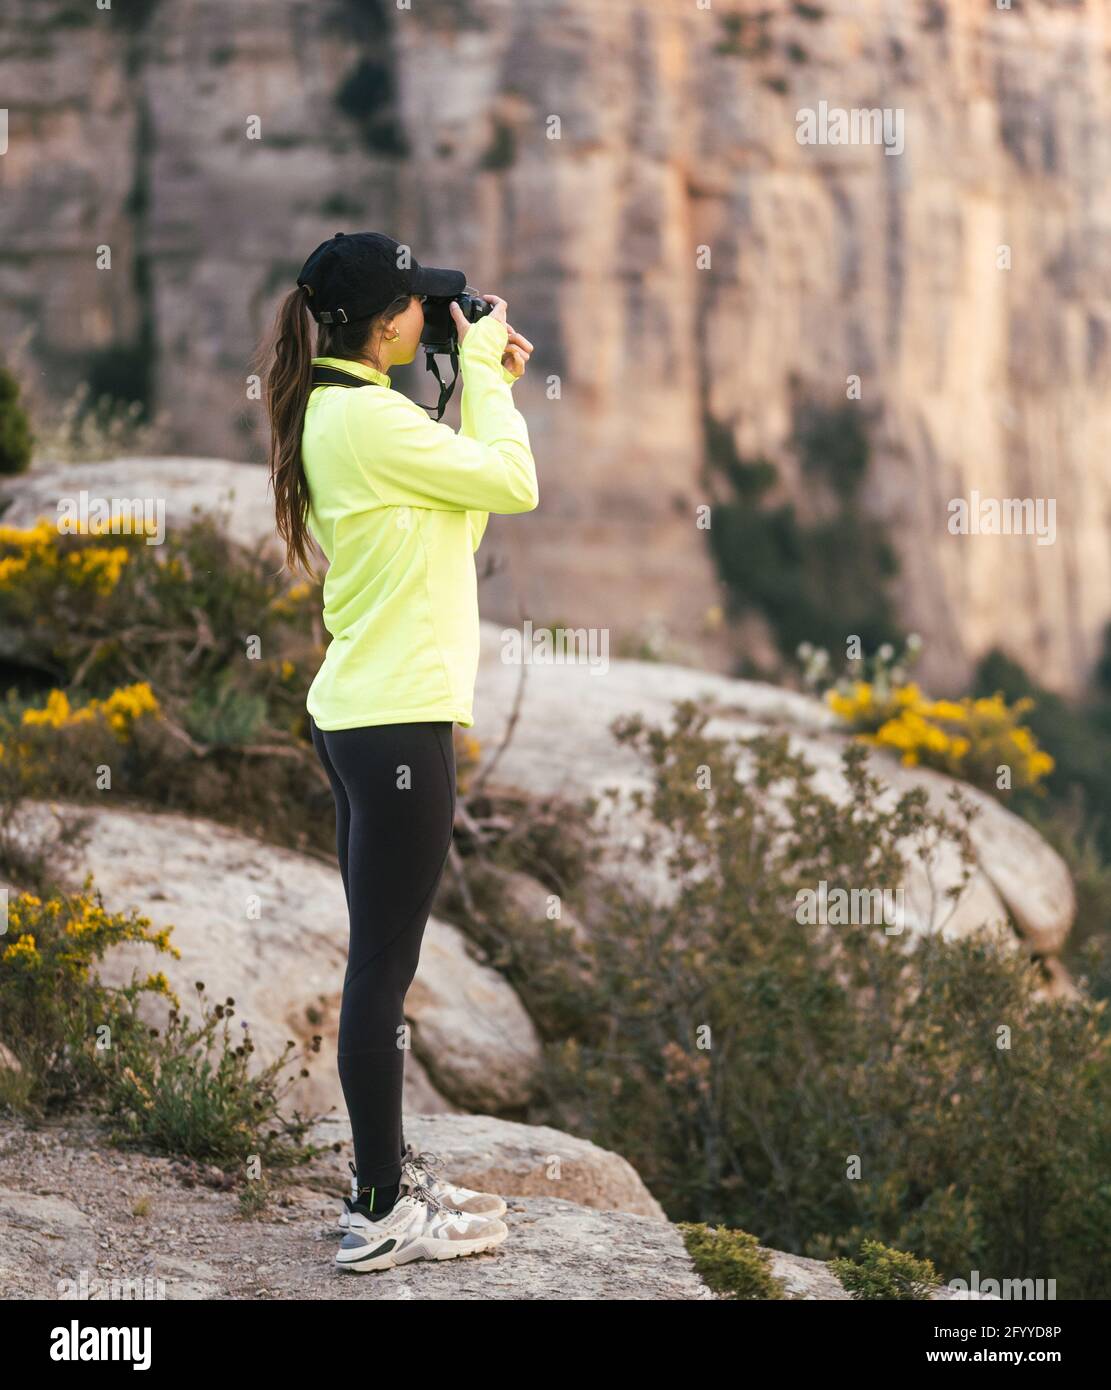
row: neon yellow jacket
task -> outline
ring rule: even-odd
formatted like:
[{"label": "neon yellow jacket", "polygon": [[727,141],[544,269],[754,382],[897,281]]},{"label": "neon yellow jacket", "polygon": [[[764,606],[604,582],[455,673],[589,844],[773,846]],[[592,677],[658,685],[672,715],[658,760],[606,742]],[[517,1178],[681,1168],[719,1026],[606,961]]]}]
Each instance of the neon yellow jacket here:
[{"label": "neon yellow jacket", "polygon": [[308,527],[329,561],[323,592],[323,622],[332,639],[307,695],[306,708],[320,729],[331,730],[395,722],[451,720],[471,727],[473,691],[478,662],[479,621],[474,557],[490,515],[529,512],[539,504],[538,484],[526,424],[511,398],[512,375],[500,365],[508,338],[506,325],[488,315],[469,328],[460,347],[461,428],[458,434],[391,386],[389,376],[361,363],[327,357],[313,358],[377,384],[366,387],[317,386],[310,391],[302,438],[302,458],[310,495]]}]

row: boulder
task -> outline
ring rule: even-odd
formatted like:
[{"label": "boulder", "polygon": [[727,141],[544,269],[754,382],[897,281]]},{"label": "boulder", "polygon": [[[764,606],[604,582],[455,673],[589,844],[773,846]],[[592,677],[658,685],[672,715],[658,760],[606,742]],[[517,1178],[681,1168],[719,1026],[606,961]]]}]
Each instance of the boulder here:
[{"label": "boulder", "polygon": [[28,473],[3,480],[2,495],[8,504],[3,513],[3,525],[30,528],[42,516],[54,523],[57,519],[59,498],[73,499],[76,506],[82,493],[110,504],[118,499],[124,507],[131,498],[164,506],[166,528],[187,525],[198,512],[220,518],[229,534],[249,549],[282,553],[275,531],[273,502],[268,493],[269,474],[266,468],[218,459],[168,456],[155,458],[128,458],[70,463],[38,461]]},{"label": "boulder", "polygon": [[[518,1123],[483,1114],[406,1114],[405,1137],[415,1148],[439,1155],[452,1179],[473,1189],[496,1191],[506,1197],[546,1197],[600,1210],[618,1210],[662,1222],[668,1218],[631,1164],[617,1153],[551,1127]],[[317,1143],[350,1145],[350,1128],[345,1118],[331,1117],[316,1124],[312,1138]]]},{"label": "boulder", "polygon": [[[618,789],[611,825],[611,868],[632,878],[652,899],[667,901],[674,890],[662,858],[646,864],[638,856],[649,817],[630,806],[631,792],[650,787],[649,771],[633,750],[616,742],[609,728],[615,718],[639,713],[648,721],[669,728],[675,700],[708,698],[715,712],[705,728],[709,736],[741,738],[763,733],[787,732],[793,750],[804,755],[816,769],[815,786],[837,801],[847,796],[839,760],[849,737],[824,704],[808,696],[667,663],[621,659],[543,664],[506,661],[505,629],[486,621],[481,624],[481,657],[474,702],[474,733],[481,746],[480,766],[497,756],[496,779],[540,795],[558,795],[574,800]],[[1008,914],[1021,934],[1023,948],[1040,955],[1060,952],[1077,911],[1074,890],[1065,862],[1030,825],[989,796],[932,770],[906,768],[880,749],[869,752],[869,767],[885,783],[890,800],[914,786],[924,787],[933,807],[948,810],[947,793],[957,785],[979,812],[970,831],[977,864],[965,891],[954,906],[942,894],[961,874],[954,845],[943,846],[931,868],[932,891],[922,866],[909,858],[906,884],[907,924],[916,933],[943,926],[948,937],[985,929],[1013,940]],[[506,728],[515,714],[511,741],[501,748]]]},{"label": "boulder", "polygon": [[[264,844],[222,825],[178,814],[82,805],[67,809],[90,816],[90,838],[81,855],[82,872],[89,868],[109,910],[137,909],[157,927],[173,925],[172,943],[183,953],[179,962],[136,943],[110,951],[100,974],[108,983],[120,983],[133,973],[163,970],[187,1011],[195,1014],[195,982],[203,981],[210,1002],[233,997],[238,1019],[248,1021],[261,1060],[271,1060],[290,1039],[301,1044],[320,1034],[323,1052],[309,1064],[310,1078],[296,1082],[290,1099],[304,1110],[346,1112],[334,1061],[348,930],[346,905],[339,870],[312,856]],[[423,1112],[452,1111],[457,1103],[516,1107],[527,1102],[540,1045],[515,992],[500,974],[471,957],[463,934],[431,917],[406,1012],[413,1022],[413,1051],[406,1060],[406,1105]],[[19,814],[24,834],[46,824],[50,812],[45,803],[29,803]],[[440,1083],[459,1084],[465,1098],[459,1103],[443,1092],[425,1068],[432,1068]]]}]

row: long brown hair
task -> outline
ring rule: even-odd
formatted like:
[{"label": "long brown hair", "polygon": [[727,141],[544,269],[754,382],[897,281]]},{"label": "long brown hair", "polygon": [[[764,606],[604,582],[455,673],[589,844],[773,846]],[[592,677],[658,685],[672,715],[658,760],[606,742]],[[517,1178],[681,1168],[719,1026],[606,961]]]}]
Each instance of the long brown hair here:
[{"label": "long brown hair", "polygon": [[307,306],[307,291],[301,286],[290,291],[279,307],[270,341],[261,348],[258,361],[264,368],[264,395],[270,428],[268,459],[275,504],[277,533],[285,543],[287,567],[313,573],[309,555],[310,534],[307,524],[309,493],[301,456],[301,439],[311,382],[311,357],[324,356],[366,361],[377,368],[379,364],[377,349],[386,319],[406,309],[412,296],[402,294],[371,320],[316,326],[316,348],[312,344],[314,324]]}]

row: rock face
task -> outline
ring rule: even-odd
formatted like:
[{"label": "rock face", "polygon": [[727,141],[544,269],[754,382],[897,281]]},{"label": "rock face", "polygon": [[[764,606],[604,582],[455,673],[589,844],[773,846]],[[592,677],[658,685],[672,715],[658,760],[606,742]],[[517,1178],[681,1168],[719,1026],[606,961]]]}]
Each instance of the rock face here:
[{"label": "rock face", "polygon": [[[620,635],[655,617],[687,643],[697,664],[728,668],[731,643],[700,624],[721,595],[694,510],[709,499],[702,477],[708,422],[724,429],[746,458],[763,454],[782,465],[785,494],[807,512],[811,499],[786,447],[797,401],[844,402],[848,377],[859,377],[873,451],[865,505],[888,524],[901,562],[901,616],[927,637],[925,678],[938,689],[965,684],[974,659],[998,643],[1050,685],[1075,691],[1093,668],[1111,586],[1106,527],[1111,498],[1111,290],[1106,272],[1107,207],[1092,195],[1111,165],[1107,9],[1096,0],[1029,0],[1007,7],[955,3],[697,7],[682,0],[575,1],[555,14],[540,0],[443,0],[401,10],[385,1],[180,0],[100,11],[61,0],[13,0],[1,25],[0,74],[10,115],[10,145],[0,164],[0,331],[8,344],[30,331],[24,380],[62,395],[89,372],[137,391],[143,375],[172,422],[174,450],[261,458],[261,406],[251,393],[249,354],[310,249],[339,228],[382,227],[431,264],[462,265],[472,283],[502,292],[537,348],[519,394],[539,461],[542,503],[536,513],[491,524],[490,538],[513,562],[489,589],[488,612],[610,628]],[[950,535],[947,503],[978,491],[983,497],[1054,500],[1056,538]],[[884,107],[903,115],[904,146],[800,144],[798,113],[826,104],[843,110]],[[423,401],[430,391],[415,368],[395,383]]]}]

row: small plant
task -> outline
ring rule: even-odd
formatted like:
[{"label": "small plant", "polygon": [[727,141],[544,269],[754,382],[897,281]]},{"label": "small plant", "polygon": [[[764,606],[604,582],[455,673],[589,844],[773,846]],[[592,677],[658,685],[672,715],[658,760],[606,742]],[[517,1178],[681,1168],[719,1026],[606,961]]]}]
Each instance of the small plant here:
[{"label": "small plant", "polygon": [[705,1283],[715,1292],[735,1300],[765,1300],[784,1299],[784,1284],[771,1273],[771,1252],[762,1249],[755,1237],[743,1231],[712,1227],[704,1223],[679,1223],[688,1252]]},{"label": "small plant", "polygon": [[[255,1049],[245,1021],[233,1032],[234,1000],[208,1005],[203,981],[195,985],[201,1017],[195,1024],[177,1007],[171,1008],[165,1031],[150,1030],[144,1045],[126,1048],[109,1076],[108,1105],[114,1125],[113,1140],[120,1144],[232,1166],[258,1155],[269,1168],[285,1168],[307,1161],[316,1152],[302,1142],[313,1122],[296,1114],[289,1120],[280,1115],[281,1102],[298,1077],[282,1077],[296,1045],[290,1040],[280,1056],[256,1071],[250,1062]],[[299,1076],[309,1075],[302,1066]]]},{"label": "small plant", "polygon": [[830,1261],[831,1270],[854,1299],[871,1300],[925,1301],[929,1299],[931,1289],[941,1282],[930,1260],[921,1260],[908,1253],[891,1248],[876,1240],[864,1239],[861,1244],[859,1259],[841,1258]]},{"label": "small plant", "polygon": [[[0,759],[0,838],[21,795],[95,799],[105,790],[100,768],[108,764],[113,792],[170,808],[213,815],[255,834],[302,849],[331,847],[330,790],[308,736],[304,694],[320,660],[318,586],[283,578],[265,555],[238,548],[211,517],[167,529],[161,544],[147,545],[149,529],[64,534],[45,516],[30,528],[0,527],[0,628],[13,635],[15,681],[0,709],[0,745],[29,745],[27,757]],[[157,707],[132,721],[126,741],[101,737],[108,725],[87,716],[97,705],[146,688]],[[37,725],[23,723],[23,710],[44,706]]]},{"label": "small plant", "polygon": [[[162,971],[119,986],[103,985],[94,968],[111,947],[138,941],[180,958],[170,941],[171,927],[153,931],[150,920],[136,913],[108,913],[89,875],[80,894],[57,894],[46,900],[24,892],[8,904],[7,932],[0,940],[0,1102],[31,1115],[79,1101],[90,1104],[111,1120],[110,1136],[117,1144],[235,1167],[258,1157],[270,1171],[287,1169],[315,1157],[317,1150],[304,1142],[312,1119],[281,1114],[281,1105],[297,1076],[282,1076],[295,1046],[291,1041],[279,1057],[260,1069],[252,1065],[254,1046],[244,1023],[232,1034],[233,999],[209,1008],[202,983],[196,986],[201,1015],[195,1025],[184,1014]],[[169,1005],[165,1030],[150,1025],[146,1005],[161,999]],[[309,1050],[317,1052],[321,1038],[315,1037]]]},{"label": "small plant", "polygon": [[238,1201],[238,1216],[244,1220],[257,1220],[266,1213],[270,1205],[273,1192],[270,1184],[264,1176],[259,1178],[247,1180],[239,1190]]},{"label": "small plant", "polygon": [[[827,650],[805,642],[795,652],[803,668],[803,682],[810,690],[823,691],[827,705],[868,743],[897,752],[904,766],[929,766],[990,792],[1040,790],[1039,783],[1054,770],[1054,759],[1039,747],[1033,732],[1022,724],[1022,718],[1035,707],[1032,698],[1021,698],[1009,706],[1001,693],[958,700],[930,700],[907,675],[923,649],[920,637],[911,633],[902,654],[891,644],[882,644],[873,655],[853,659],[841,675],[834,674]],[[1002,786],[999,778],[1005,768],[1008,774]]]},{"label": "small plant", "polygon": [[19,400],[19,387],[14,377],[4,366],[0,364],[0,474],[16,474],[25,471],[31,461],[32,449],[32,437],[27,416]]},{"label": "small plant", "polygon": [[895,690],[907,682],[908,674],[921,657],[924,642],[916,632],[907,636],[901,653],[892,642],[880,644],[871,656],[866,653],[848,660],[840,672],[834,670],[828,650],[807,641],[800,643],[795,654],[801,667],[803,685],[811,691],[819,695],[835,688],[841,694],[848,693],[855,682],[865,681],[871,684],[879,701],[886,701]]},{"label": "small plant", "polygon": [[[928,699],[914,682],[881,690],[868,681],[854,681],[847,693],[839,689],[827,692],[827,704],[858,731],[862,740],[898,753],[904,766],[926,765],[988,791],[1035,788],[1054,768],[1054,758],[1039,748],[1032,732],[1020,722],[1034,704],[1028,697],[1008,706],[1001,693],[975,699],[966,697],[958,701]],[[999,779],[1005,770],[1008,776],[1002,788]]]},{"label": "small plant", "polygon": [[45,900],[26,892],[9,901],[7,934],[0,938],[0,1039],[19,1064],[21,1109],[35,1113],[104,1090],[109,1069],[104,1058],[128,1050],[147,1032],[136,1011],[144,995],[173,996],[163,974],[152,974],[121,987],[103,986],[93,968],[111,947],[126,942],[144,942],[160,953],[179,954],[170,943],[170,929],[153,930],[149,919],[134,913],[108,913],[90,875],[79,894],[58,894]]},{"label": "small plant", "polygon": [[198,687],[184,712],[183,725],[192,736],[208,746],[235,746],[249,743],[265,725],[267,714],[267,701],[263,695],[238,689],[224,672],[211,687]]}]

